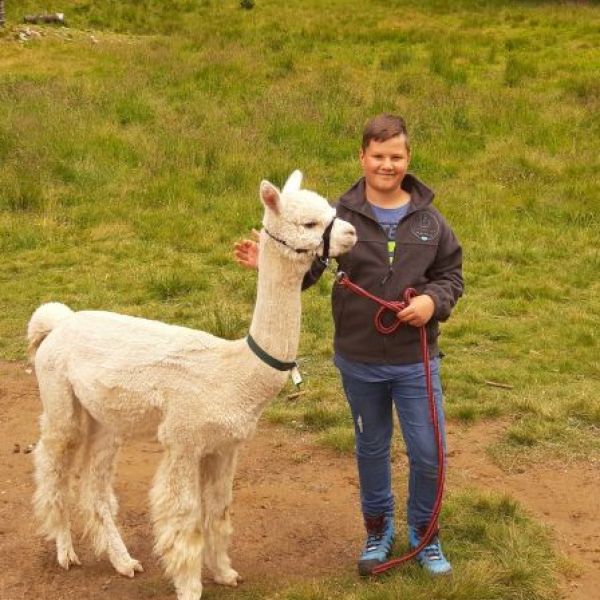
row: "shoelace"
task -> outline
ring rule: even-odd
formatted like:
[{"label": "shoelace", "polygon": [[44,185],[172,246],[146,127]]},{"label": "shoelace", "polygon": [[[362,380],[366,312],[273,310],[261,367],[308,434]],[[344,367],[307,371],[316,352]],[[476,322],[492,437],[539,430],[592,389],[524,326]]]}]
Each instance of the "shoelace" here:
[{"label": "shoelace", "polygon": [[434,542],[424,548],[422,552],[425,556],[426,560],[430,561],[437,560],[442,560],[442,555],[438,540],[434,540]]},{"label": "shoelace", "polygon": [[375,550],[379,544],[379,542],[382,540],[383,534],[381,533],[377,534],[369,534],[367,538],[366,546],[366,550],[369,551]]},{"label": "shoelace", "polygon": [[[382,541],[384,536],[384,532],[374,534],[370,534],[368,535],[365,547],[366,551],[372,551],[376,549]],[[386,547],[390,544],[388,543]]]}]

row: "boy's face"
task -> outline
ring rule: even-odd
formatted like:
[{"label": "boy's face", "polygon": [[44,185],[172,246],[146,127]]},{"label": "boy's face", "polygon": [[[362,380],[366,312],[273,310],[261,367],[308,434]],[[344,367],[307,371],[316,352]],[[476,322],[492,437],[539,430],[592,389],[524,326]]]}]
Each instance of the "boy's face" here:
[{"label": "boy's face", "polygon": [[393,137],[385,141],[371,140],[365,151],[361,148],[359,156],[367,186],[379,192],[386,193],[394,191],[398,189],[407,171],[410,160],[410,153],[407,149],[405,135]]}]

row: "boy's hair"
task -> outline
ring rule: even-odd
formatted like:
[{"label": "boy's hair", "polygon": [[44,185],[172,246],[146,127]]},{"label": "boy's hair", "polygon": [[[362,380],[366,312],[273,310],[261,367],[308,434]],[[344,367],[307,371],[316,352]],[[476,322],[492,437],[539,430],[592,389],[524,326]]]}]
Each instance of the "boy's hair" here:
[{"label": "boy's hair", "polygon": [[405,121],[402,117],[386,113],[382,113],[370,119],[366,124],[363,130],[362,145],[362,149],[364,152],[372,140],[382,142],[396,136],[404,136],[407,149],[410,153],[410,146],[408,133]]}]

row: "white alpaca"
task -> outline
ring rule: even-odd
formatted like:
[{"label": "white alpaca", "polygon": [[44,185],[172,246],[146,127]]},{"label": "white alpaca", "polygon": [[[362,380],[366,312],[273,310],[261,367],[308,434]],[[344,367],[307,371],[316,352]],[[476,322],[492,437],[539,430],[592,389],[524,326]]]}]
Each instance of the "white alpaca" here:
[{"label": "white alpaca", "polygon": [[[87,311],[75,313],[61,303],[40,305],[29,322],[28,335],[44,410],[41,420],[41,437],[34,452],[36,488],[33,505],[43,533],[56,541],[58,563],[64,568],[80,563],[72,545],[68,494],[79,474],[78,501],[97,553],[106,551],[114,569],[130,578],[143,567],[129,555],[115,523],[117,504],[112,487],[115,458],[123,439],[134,433],[155,432],[165,451],[150,492],[156,549],[168,575],[173,579],[179,600],[198,600],[202,594],[201,571],[204,562],[218,583],[236,586],[240,576],[231,566],[227,550],[232,529],[229,514],[238,445],[252,435],[264,406],[281,390],[289,374],[265,363],[250,347],[247,338],[230,342],[200,331],[107,312]],[[349,250],[357,240],[353,226],[335,217],[335,210],[318,194],[300,188],[302,175],[296,170],[281,191],[267,181],[262,181],[259,193],[265,207],[260,247],[257,300],[249,333],[262,350],[282,363],[294,361],[299,344],[302,279],[316,255],[322,253],[329,234],[332,257]]]}]

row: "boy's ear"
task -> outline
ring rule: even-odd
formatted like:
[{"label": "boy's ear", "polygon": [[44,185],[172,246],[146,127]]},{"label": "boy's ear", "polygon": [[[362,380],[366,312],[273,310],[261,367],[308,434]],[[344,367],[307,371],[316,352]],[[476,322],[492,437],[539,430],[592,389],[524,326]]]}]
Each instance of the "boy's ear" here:
[{"label": "boy's ear", "polygon": [[364,161],[365,153],[362,147],[359,150],[359,161],[362,167],[363,165],[364,167]]},{"label": "boy's ear", "polygon": [[280,215],[281,205],[280,191],[276,187],[267,180],[263,180],[260,185],[260,196],[261,200],[267,209],[273,211],[276,215]]}]

